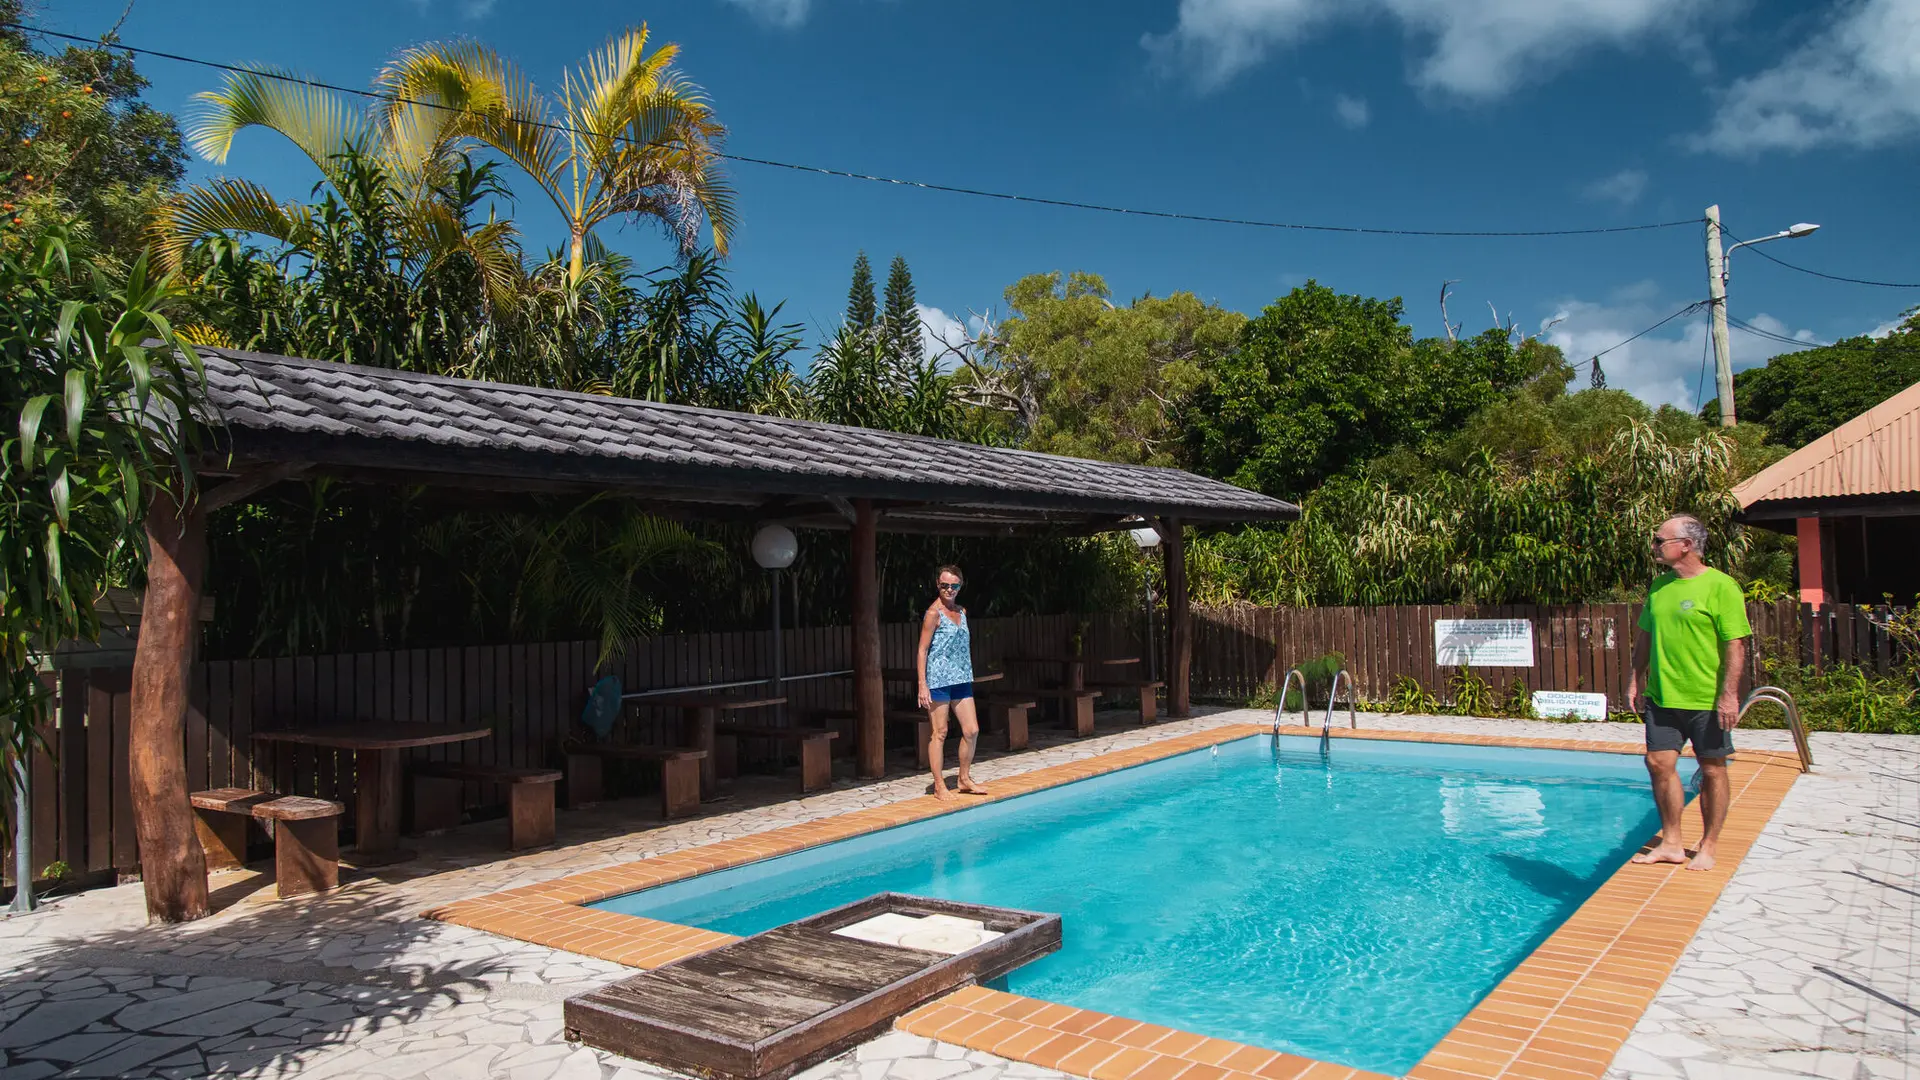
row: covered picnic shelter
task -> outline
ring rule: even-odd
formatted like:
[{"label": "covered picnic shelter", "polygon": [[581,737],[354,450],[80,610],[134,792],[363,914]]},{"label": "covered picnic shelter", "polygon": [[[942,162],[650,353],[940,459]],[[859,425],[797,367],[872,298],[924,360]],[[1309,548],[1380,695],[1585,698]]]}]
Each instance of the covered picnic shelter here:
[{"label": "covered picnic shelter", "polygon": [[172,922],[208,914],[206,873],[190,807],[182,745],[206,560],[206,514],[285,480],[330,477],[352,483],[429,486],[492,501],[504,494],[617,494],[665,517],[851,531],[856,771],[864,778],[884,775],[884,703],[876,551],[878,531],[1003,536],[1040,532],[1092,534],[1152,524],[1164,539],[1168,613],[1168,712],[1188,714],[1191,640],[1183,538],[1184,525],[1292,520],[1300,513],[1295,505],[1180,470],[1109,463],[814,422],[218,349],[205,349],[207,437],[193,467],[199,482],[194,501],[183,507],[172,491],[158,494],[148,516],[151,558],[132,682],[129,764],[133,806],[150,917]]}]

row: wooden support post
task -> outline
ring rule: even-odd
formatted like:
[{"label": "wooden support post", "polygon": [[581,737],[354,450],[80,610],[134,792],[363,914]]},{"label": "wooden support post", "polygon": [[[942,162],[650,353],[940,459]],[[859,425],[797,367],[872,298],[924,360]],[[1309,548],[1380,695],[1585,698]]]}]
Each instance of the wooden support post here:
[{"label": "wooden support post", "polygon": [[146,519],[150,561],[132,677],[129,734],[129,787],[149,920],[172,923],[199,919],[210,913],[206,865],[189,796],[184,749],[190,673],[195,649],[206,552],[205,509],[197,504],[182,509],[174,492],[163,486],[156,491]]},{"label": "wooden support post", "polygon": [[1184,717],[1190,715],[1190,673],[1192,654],[1192,641],[1183,529],[1180,519],[1168,518],[1165,522],[1162,547],[1166,564],[1166,573],[1169,646],[1167,688],[1169,716]]},{"label": "wooden support post", "polygon": [[861,778],[877,778],[885,775],[885,706],[882,676],[877,573],[877,514],[870,500],[854,500],[855,514],[851,545],[854,694],[857,717],[857,772]]}]

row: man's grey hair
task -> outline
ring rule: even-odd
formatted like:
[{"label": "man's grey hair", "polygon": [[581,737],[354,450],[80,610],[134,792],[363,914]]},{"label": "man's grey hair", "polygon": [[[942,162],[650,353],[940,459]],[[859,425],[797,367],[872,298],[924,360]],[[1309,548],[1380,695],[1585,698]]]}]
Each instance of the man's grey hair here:
[{"label": "man's grey hair", "polygon": [[1708,530],[1696,516],[1681,514],[1669,519],[1678,526],[1681,536],[1688,540],[1694,552],[1702,556],[1706,555],[1708,542]]}]

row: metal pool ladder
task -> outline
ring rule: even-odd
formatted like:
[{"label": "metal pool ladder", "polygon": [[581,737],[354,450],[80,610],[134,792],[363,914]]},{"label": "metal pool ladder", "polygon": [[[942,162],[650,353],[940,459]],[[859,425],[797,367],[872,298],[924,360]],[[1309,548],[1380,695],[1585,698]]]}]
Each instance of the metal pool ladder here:
[{"label": "metal pool ladder", "polygon": [[1754,689],[1740,706],[1739,715],[1742,719],[1753,706],[1764,701],[1777,705],[1785,713],[1804,773],[1812,771],[1813,763],[1808,737],[1796,704],[1789,693],[1780,688],[1772,686],[1762,686]]},{"label": "metal pool ladder", "polygon": [[[1321,750],[1323,754],[1330,751],[1330,729],[1335,707],[1343,682],[1347,690],[1346,702],[1349,713],[1350,728],[1357,729],[1357,717],[1352,680],[1349,672],[1342,667],[1334,677],[1322,725]],[[1276,703],[1273,737],[1278,740],[1288,692],[1298,678],[1302,697],[1302,726],[1310,726],[1310,715],[1305,676],[1297,667],[1286,672]]]}]

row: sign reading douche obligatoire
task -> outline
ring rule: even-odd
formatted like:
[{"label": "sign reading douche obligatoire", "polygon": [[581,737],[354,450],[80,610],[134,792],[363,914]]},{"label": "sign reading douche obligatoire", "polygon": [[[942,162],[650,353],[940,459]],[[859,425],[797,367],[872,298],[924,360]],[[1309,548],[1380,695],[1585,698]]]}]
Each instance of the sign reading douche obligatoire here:
[{"label": "sign reading douche obligatoire", "polygon": [[1530,619],[1437,619],[1434,624],[1436,662],[1438,666],[1534,667],[1534,640]]}]

